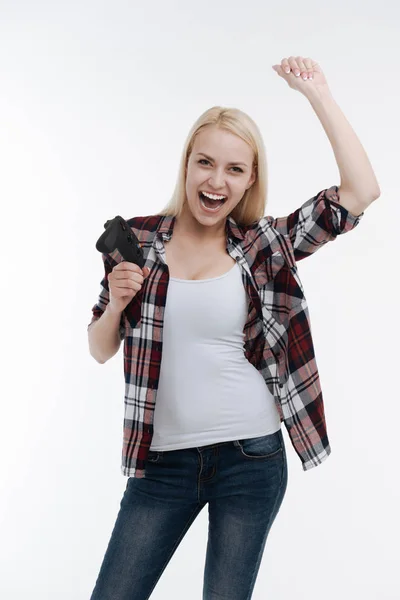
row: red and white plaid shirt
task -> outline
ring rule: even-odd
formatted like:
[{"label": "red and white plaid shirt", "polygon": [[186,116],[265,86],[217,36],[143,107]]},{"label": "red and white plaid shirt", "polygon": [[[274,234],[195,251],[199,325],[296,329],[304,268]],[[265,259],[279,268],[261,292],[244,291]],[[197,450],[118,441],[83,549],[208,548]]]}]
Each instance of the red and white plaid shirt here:
[{"label": "red and white plaid shirt", "polygon": [[[248,315],[244,330],[245,357],[259,370],[275,400],[276,406],[288,432],[292,444],[306,471],[321,464],[331,453],[325,421],[323,399],[312,339],[307,303],[296,262],[312,254],[323,245],[357,226],[364,213],[354,216],[341,205],[337,185],[321,191],[288,216],[277,218],[266,216],[248,226],[239,226],[231,216],[226,219],[227,252],[240,266],[243,283],[248,295]],[[152,215],[131,218],[127,222],[139,240],[150,275],[145,279],[141,289],[121,314],[119,339],[124,340],[125,407],[121,471],[124,476],[144,477],[147,456],[152,441],[154,412],[161,364],[164,314],[169,277],[165,255],[164,242],[172,237],[175,217]],[[116,249],[112,254],[102,254],[105,271],[97,304],[92,308],[93,316],[90,324],[101,317],[109,300],[108,276],[115,265],[124,259]]]}]

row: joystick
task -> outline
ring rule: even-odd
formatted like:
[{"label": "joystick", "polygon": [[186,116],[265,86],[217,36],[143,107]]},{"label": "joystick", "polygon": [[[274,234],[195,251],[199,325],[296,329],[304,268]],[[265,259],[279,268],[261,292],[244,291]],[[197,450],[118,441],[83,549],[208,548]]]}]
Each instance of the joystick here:
[{"label": "joystick", "polygon": [[145,262],[142,249],[136,236],[128,224],[121,216],[118,215],[111,220],[108,220],[104,225],[105,230],[96,243],[96,249],[102,253],[112,253],[116,248],[124,260],[136,264],[142,269]]}]

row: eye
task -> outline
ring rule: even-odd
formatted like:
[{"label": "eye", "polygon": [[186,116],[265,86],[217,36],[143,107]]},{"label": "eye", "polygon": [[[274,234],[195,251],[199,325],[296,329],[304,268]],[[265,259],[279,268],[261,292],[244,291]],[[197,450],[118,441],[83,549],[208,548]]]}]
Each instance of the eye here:
[{"label": "eye", "polygon": [[[237,169],[239,170],[239,172],[243,172],[243,171],[240,167],[234,166],[230,168]],[[208,163],[210,162],[206,159],[201,159],[197,162],[199,163],[203,163],[201,162],[204,161]]]}]

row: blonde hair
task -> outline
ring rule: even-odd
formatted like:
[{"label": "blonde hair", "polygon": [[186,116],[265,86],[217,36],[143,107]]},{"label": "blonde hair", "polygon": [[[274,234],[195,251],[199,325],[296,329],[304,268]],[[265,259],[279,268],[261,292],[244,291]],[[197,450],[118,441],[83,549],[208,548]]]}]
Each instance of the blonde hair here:
[{"label": "blonde hair", "polygon": [[256,179],[250,188],[246,190],[241,200],[230,214],[238,225],[248,225],[261,219],[264,215],[267,199],[267,164],[264,143],[260,132],[255,122],[245,113],[239,109],[214,106],[203,113],[194,124],[189,132],[182,152],[177,180],[172,197],[164,209],[155,214],[180,217],[186,198],[186,168],[194,143],[196,135],[202,130],[212,125],[236,135],[249,144],[253,151],[254,155],[253,165],[256,170]]}]

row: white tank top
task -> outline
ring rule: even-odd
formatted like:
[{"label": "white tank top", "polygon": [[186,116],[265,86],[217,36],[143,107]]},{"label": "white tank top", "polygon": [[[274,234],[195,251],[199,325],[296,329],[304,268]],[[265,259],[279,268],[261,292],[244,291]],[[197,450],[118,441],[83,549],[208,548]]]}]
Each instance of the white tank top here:
[{"label": "white tank top", "polygon": [[166,451],[201,446],[220,442],[261,436],[278,431],[280,427],[280,417],[273,398],[260,372],[245,358],[243,329],[247,319],[247,296],[237,262],[229,271],[218,277],[200,280],[187,280],[170,277],[164,316],[162,358],[159,385],[157,392],[154,419],[154,433],[150,449]]}]

